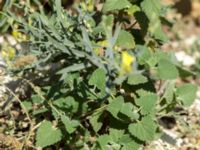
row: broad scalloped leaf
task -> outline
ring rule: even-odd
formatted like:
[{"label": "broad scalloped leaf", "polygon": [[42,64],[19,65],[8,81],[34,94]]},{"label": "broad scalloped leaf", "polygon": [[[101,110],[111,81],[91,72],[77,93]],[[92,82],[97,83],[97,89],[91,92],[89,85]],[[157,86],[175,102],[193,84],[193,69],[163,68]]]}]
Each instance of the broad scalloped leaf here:
[{"label": "broad scalloped leaf", "polygon": [[167,87],[165,91],[163,96],[166,100],[169,105],[173,100],[174,98],[175,84],[175,83],[176,82],[172,81],[166,84],[168,85],[165,87]]},{"label": "broad scalloped leaf", "polygon": [[34,104],[38,103],[39,104],[43,103],[44,99],[43,99],[38,95],[33,95],[32,94],[31,99]]},{"label": "broad scalloped leaf", "polygon": [[89,80],[89,85],[93,85],[97,87],[99,89],[103,91],[105,91],[106,83],[106,73],[104,69],[100,68],[98,69],[96,69],[92,74]]},{"label": "broad scalloped leaf", "polygon": [[146,15],[150,18],[152,18],[154,14],[151,13],[155,13],[158,17],[160,15],[162,7],[160,1],[158,0],[143,0],[143,2],[141,4],[142,9],[146,12],[144,13],[148,12],[147,13]]},{"label": "broad scalloped leaf", "polygon": [[121,113],[130,119],[138,119],[138,117],[139,117],[137,113],[135,113],[133,109],[134,107],[132,103],[128,102],[126,103],[125,103],[121,106],[120,113]]},{"label": "broad scalloped leaf", "polygon": [[134,140],[131,136],[130,134],[124,134],[123,137],[122,135],[119,141],[119,142],[122,146],[122,149],[120,150],[138,150],[141,145]]},{"label": "broad scalloped leaf", "polygon": [[33,108],[33,106],[31,102],[29,101],[24,101],[21,103],[21,107],[27,111],[28,112],[32,110]]},{"label": "broad scalloped leaf", "polygon": [[44,148],[44,147],[52,145],[58,142],[62,139],[62,135],[61,130],[54,127],[51,122],[47,121],[44,121],[40,126],[37,131],[36,136],[36,146],[39,147]]},{"label": "broad scalloped leaf", "polygon": [[89,118],[90,125],[91,124],[94,131],[97,132],[99,131],[102,126],[103,122],[102,124],[102,118],[101,117],[102,113],[97,113],[99,114],[93,115]]},{"label": "broad scalloped leaf", "polygon": [[157,39],[162,41],[166,41],[169,39],[166,36],[166,35],[163,31],[161,27],[161,22],[159,16],[161,14],[161,10],[162,10],[161,4],[159,0],[144,0],[141,4],[142,9],[145,13],[149,20],[149,27],[148,29],[151,34]]},{"label": "broad scalloped leaf", "polygon": [[129,14],[127,15],[132,15],[136,12],[140,11],[140,7],[137,6],[137,5],[133,5],[129,7],[126,12]]},{"label": "broad scalloped leaf", "polygon": [[103,150],[107,150],[108,149],[107,144],[111,141],[113,140],[111,138],[108,134],[104,134],[104,135],[99,136],[97,140],[101,149]]},{"label": "broad scalloped leaf", "polygon": [[115,143],[119,143],[119,139],[123,136],[125,131],[120,129],[110,128],[109,130],[109,134],[111,137],[112,141],[117,142]]},{"label": "broad scalloped leaf", "polygon": [[134,38],[131,33],[128,32],[124,30],[120,30],[117,40],[116,45],[121,47],[125,49],[131,49],[135,48],[135,43]]},{"label": "broad scalloped leaf", "polygon": [[138,44],[136,48],[138,52],[138,56],[137,59],[139,63],[139,64],[143,65],[147,63],[147,62],[152,56],[152,54],[147,46],[139,45]]},{"label": "broad scalloped leaf", "polygon": [[76,101],[75,100],[73,97],[69,96],[67,97],[62,97],[57,99],[53,101],[53,104],[57,107],[61,109],[70,111],[71,112],[75,112],[73,113],[77,112],[78,106],[78,102]]},{"label": "broad scalloped leaf", "polygon": [[138,150],[140,146],[141,145],[135,142],[136,141],[132,141],[123,145],[122,149],[119,150]]},{"label": "broad scalloped leaf", "polygon": [[118,114],[121,108],[122,105],[123,107],[124,101],[123,97],[118,97],[112,101],[111,102],[108,106],[107,109],[115,118],[119,119],[118,116]]},{"label": "broad scalloped leaf", "polygon": [[119,10],[130,7],[131,5],[131,3],[127,0],[106,0],[106,2],[104,4],[103,8],[103,12],[106,12],[115,10]]},{"label": "broad scalloped leaf", "polygon": [[178,95],[178,99],[182,101],[185,106],[190,106],[194,101],[196,97],[197,87],[196,85],[192,84],[188,84],[190,83],[186,84],[185,84],[177,88],[176,94]]},{"label": "broad scalloped leaf", "polygon": [[164,59],[161,59],[158,64],[158,76],[163,80],[170,80],[175,79],[177,78],[179,74],[178,75],[178,71],[175,65],[169,61]]},{"label": "broad scalloped leaf", "polygon": [[80,124],[80,122],[76,120],[70,120],[68,116],[62,115],[61,117],[61,121],[62,121],[65,127],[65,128],[69,134],[73,133],[77,128]]},{"label": "broad scalloped leaf", "polygon": [[136,101],[135,101],[138,106],[140,106],[141,110],[142,115],[143,114],[145,114],[149,113],[154,112],[153,109],[155,109],[155,105],[158,99],[157,95],[155,94],[146,94],[145,96],[141,96],[138,100],[137,98]]},{"label": "broad scalloped leaf", "polygon": [[[112,135],[105,134],[100,136],[99,137],[97,140],[101,150],[120,150],[121,148],[121,146],[119,142],[113,140],[115,139],[112,139]],[[115,131],[118,132],[118,130]],[[115,134],[116,136],[118,135],[116,134]]]},{"label": "broad scalloped leaf", "polygon": [[143,118],[142,119],[142,120],[136,123],[130,124],[128,128],[129,131],[133,136],[138,138],[139,140],[144,141],[153,140],[155,135],[157,126],[156,125],[154,121],[153,121],[151,117],[147,116]]},{"label": "broad scalloped leaf", "polygon": [[128,79],[127,83],[131,85],[136,85],[146,83],[148,81],[146,77],[141,74],[133,74],[135,75],[130,75],[128,78]]}]

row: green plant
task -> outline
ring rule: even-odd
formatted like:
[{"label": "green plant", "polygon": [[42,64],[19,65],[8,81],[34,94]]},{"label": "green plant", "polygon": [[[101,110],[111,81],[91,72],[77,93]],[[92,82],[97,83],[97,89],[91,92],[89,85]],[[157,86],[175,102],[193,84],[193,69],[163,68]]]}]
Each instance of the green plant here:
[{"label": "green plant", "polygon": [[[195,97],[197,88],[195,85],[188,84],[177,87],[175,80],[179,77],[185,77],[193,74],[188,72],[179,66],[171,52],[163,52],[159,47],[168,40],[165,34],[162,30],[162,24],[164,21],[165,10],[158,0],[106,0],[105,2],[89,0],[75,4],[75,11],[68,11],[63,9],[60,0],[56,0],[52,5],[52,10],[46,11],[39,3],[35,4],[35,12],[30,5],[26,5],[14,4],[21,11],[26,10],[23,16],[17,16],[11,11],[8,12],[7,16],[14,20],[11,22],[18,25],[18,30],[27,36],[28,49],[22,53],[19,53],[19,57],[29,54],[33,55],[37,58],[35,62],[27,63],[19,68],[13,67],[12,71],[15,75],[27,78],[36,85],[31,85],[34,90],[34,92],[30,98],[22,101],[23,107],[36,122],[34,123],[42,123],[36,133],[36,146],[43,148],[52,145],[62,146],[68,149],[99,149],[132,150],[137,149],[142,145],[161,136],[161,130],[157,121],[160,117],[174,114],[173,110],[177,105],[189,106],[193,101]],[[43,122],[42,116],[46,118]],[[49,65],[49,69],[45,68]]]},{"label": "green plant", "polygon": [[[7,19],[4,14],[0,13],[0,31],[3,32],[7,31],[7,30],[9,27],[9,25],[7,21],[8,17]],[[7,1],[1,1],[0,4],[0,12],[3,12],[7,10],[12,4],[13,3],[9,0]]]}]

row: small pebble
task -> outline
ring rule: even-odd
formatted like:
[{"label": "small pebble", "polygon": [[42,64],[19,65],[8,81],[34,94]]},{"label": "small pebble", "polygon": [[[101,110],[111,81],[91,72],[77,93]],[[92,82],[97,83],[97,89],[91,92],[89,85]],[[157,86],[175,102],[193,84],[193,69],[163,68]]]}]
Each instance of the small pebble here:
[{"label": "small pebble", "polygon": [[4,41],[4,37],[2,36],[0,36],[0,43],[1,45]]},{"label": "small pebble", "polygon": [[9,35],[8,37],[7,35],[7,39],[10,45],[13,46],[17,44],[17,42],[14,38],[14,37]]}]

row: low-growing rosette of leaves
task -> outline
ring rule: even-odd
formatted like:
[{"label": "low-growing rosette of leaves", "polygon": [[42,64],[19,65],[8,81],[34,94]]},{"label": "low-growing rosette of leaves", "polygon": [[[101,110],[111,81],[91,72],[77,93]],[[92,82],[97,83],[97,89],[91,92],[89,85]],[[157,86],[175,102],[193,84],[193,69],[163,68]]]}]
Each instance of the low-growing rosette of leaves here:
[{"label": "low-growing rosette of leaves", "polygon": [[[26,65],[21,69],[12,68],[13,73],[26,77],[31,74],[35,75],[33,79],[28,77],[36,86],[40,87],[41,92],[34,90],[34,94],[29,98],[23,101],[24,106],[29,112],[32,117],[44,116],[36,120],[42,122],[36,133],[36,146],[44,148],[51,145],[62,146],[67,149],[100,149],[105,150],[109,149],[122,150],[136,150],[144,144],[159,137],[160,128],[157,119],[162,116],[168,115],[176,105],[180,105],[189,106],[194,101],[197,88],[195,85],[189,84],[183,85],[177,88],[175,81],[182,73],[179,65],[176,61],[173,53],[169,52],[163,52],[160,48],[162,44],[168,40],[165,33],[162,30],[162,19],[165,13],[164,8],[158,0],[143,0],[139,1],[129,0],[106,0],[104,2],[89,0],[74,4],[73,9],[67,10],[62,7],[60,0],[56,0],[49,4],[51,9],[47,10],[38,2],[34,4],[34,12],[29,8],[32,6],[16,4],[17,8],[24,11],[24,16],[16,15],[11,10],[7,12],[7,16],[13,19],[11,26],[15,24],[19,25],[19,31],[28,35],[28,41],[26,41],[28,48],[24,54],[29,54],[34,55],[37,59],[29,65]],[[156,83],[164,83],[158,88],[156,88]],[[50,69],[45,69],[47,65]]]}]

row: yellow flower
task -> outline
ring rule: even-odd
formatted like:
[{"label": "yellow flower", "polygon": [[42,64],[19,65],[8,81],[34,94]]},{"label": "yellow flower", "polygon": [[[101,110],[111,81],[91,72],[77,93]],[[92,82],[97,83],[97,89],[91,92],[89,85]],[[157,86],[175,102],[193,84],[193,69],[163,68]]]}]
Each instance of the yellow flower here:
[{"label": "yellow flower", "polygon": [[89,0],[86,2],[82,2],[81,5],[83,9],[83,10],[91,12],[94,10],[94,1],[93,0]]},{"label": "yellow flower", "polygon": [[132,64],[135,60],[135,57],[131,55],[126,51],[123,51],[122,54],[122,62],[121,66],[122,70],[122,73],[130,73],[132,70]]},{"label": "yellow flower", "polygon": [[91,12],[94,10],[94,4],[93,0],[89,0],[88,5],[88,11]]},{"label": "yellow flower", "polygon": [[12,36],[16,39],[18,39],[19,38],[21,34],[16,30],[13,30],[12,32]]},{"label": "yellow flower", "polygon": [[10,47],[6,48],[8,49],[3,48],[5,49],[2,49],[2,57],[6,60],[8,61],[13,59],[14,58],[16,53],[14,48]]},{"label": "yellow flower", "polygon": [[20,32],[15,29],[14,30],[13,28],[12,35],[16,40],[20,42],[23,41],[27,41],[28,40],[28,36]]},{"label": "yellow flower", "polygon": [[97,44],[103,47],[107,47],[108,45],[108,41],[106,40],[101,41],[97,42]]}]

